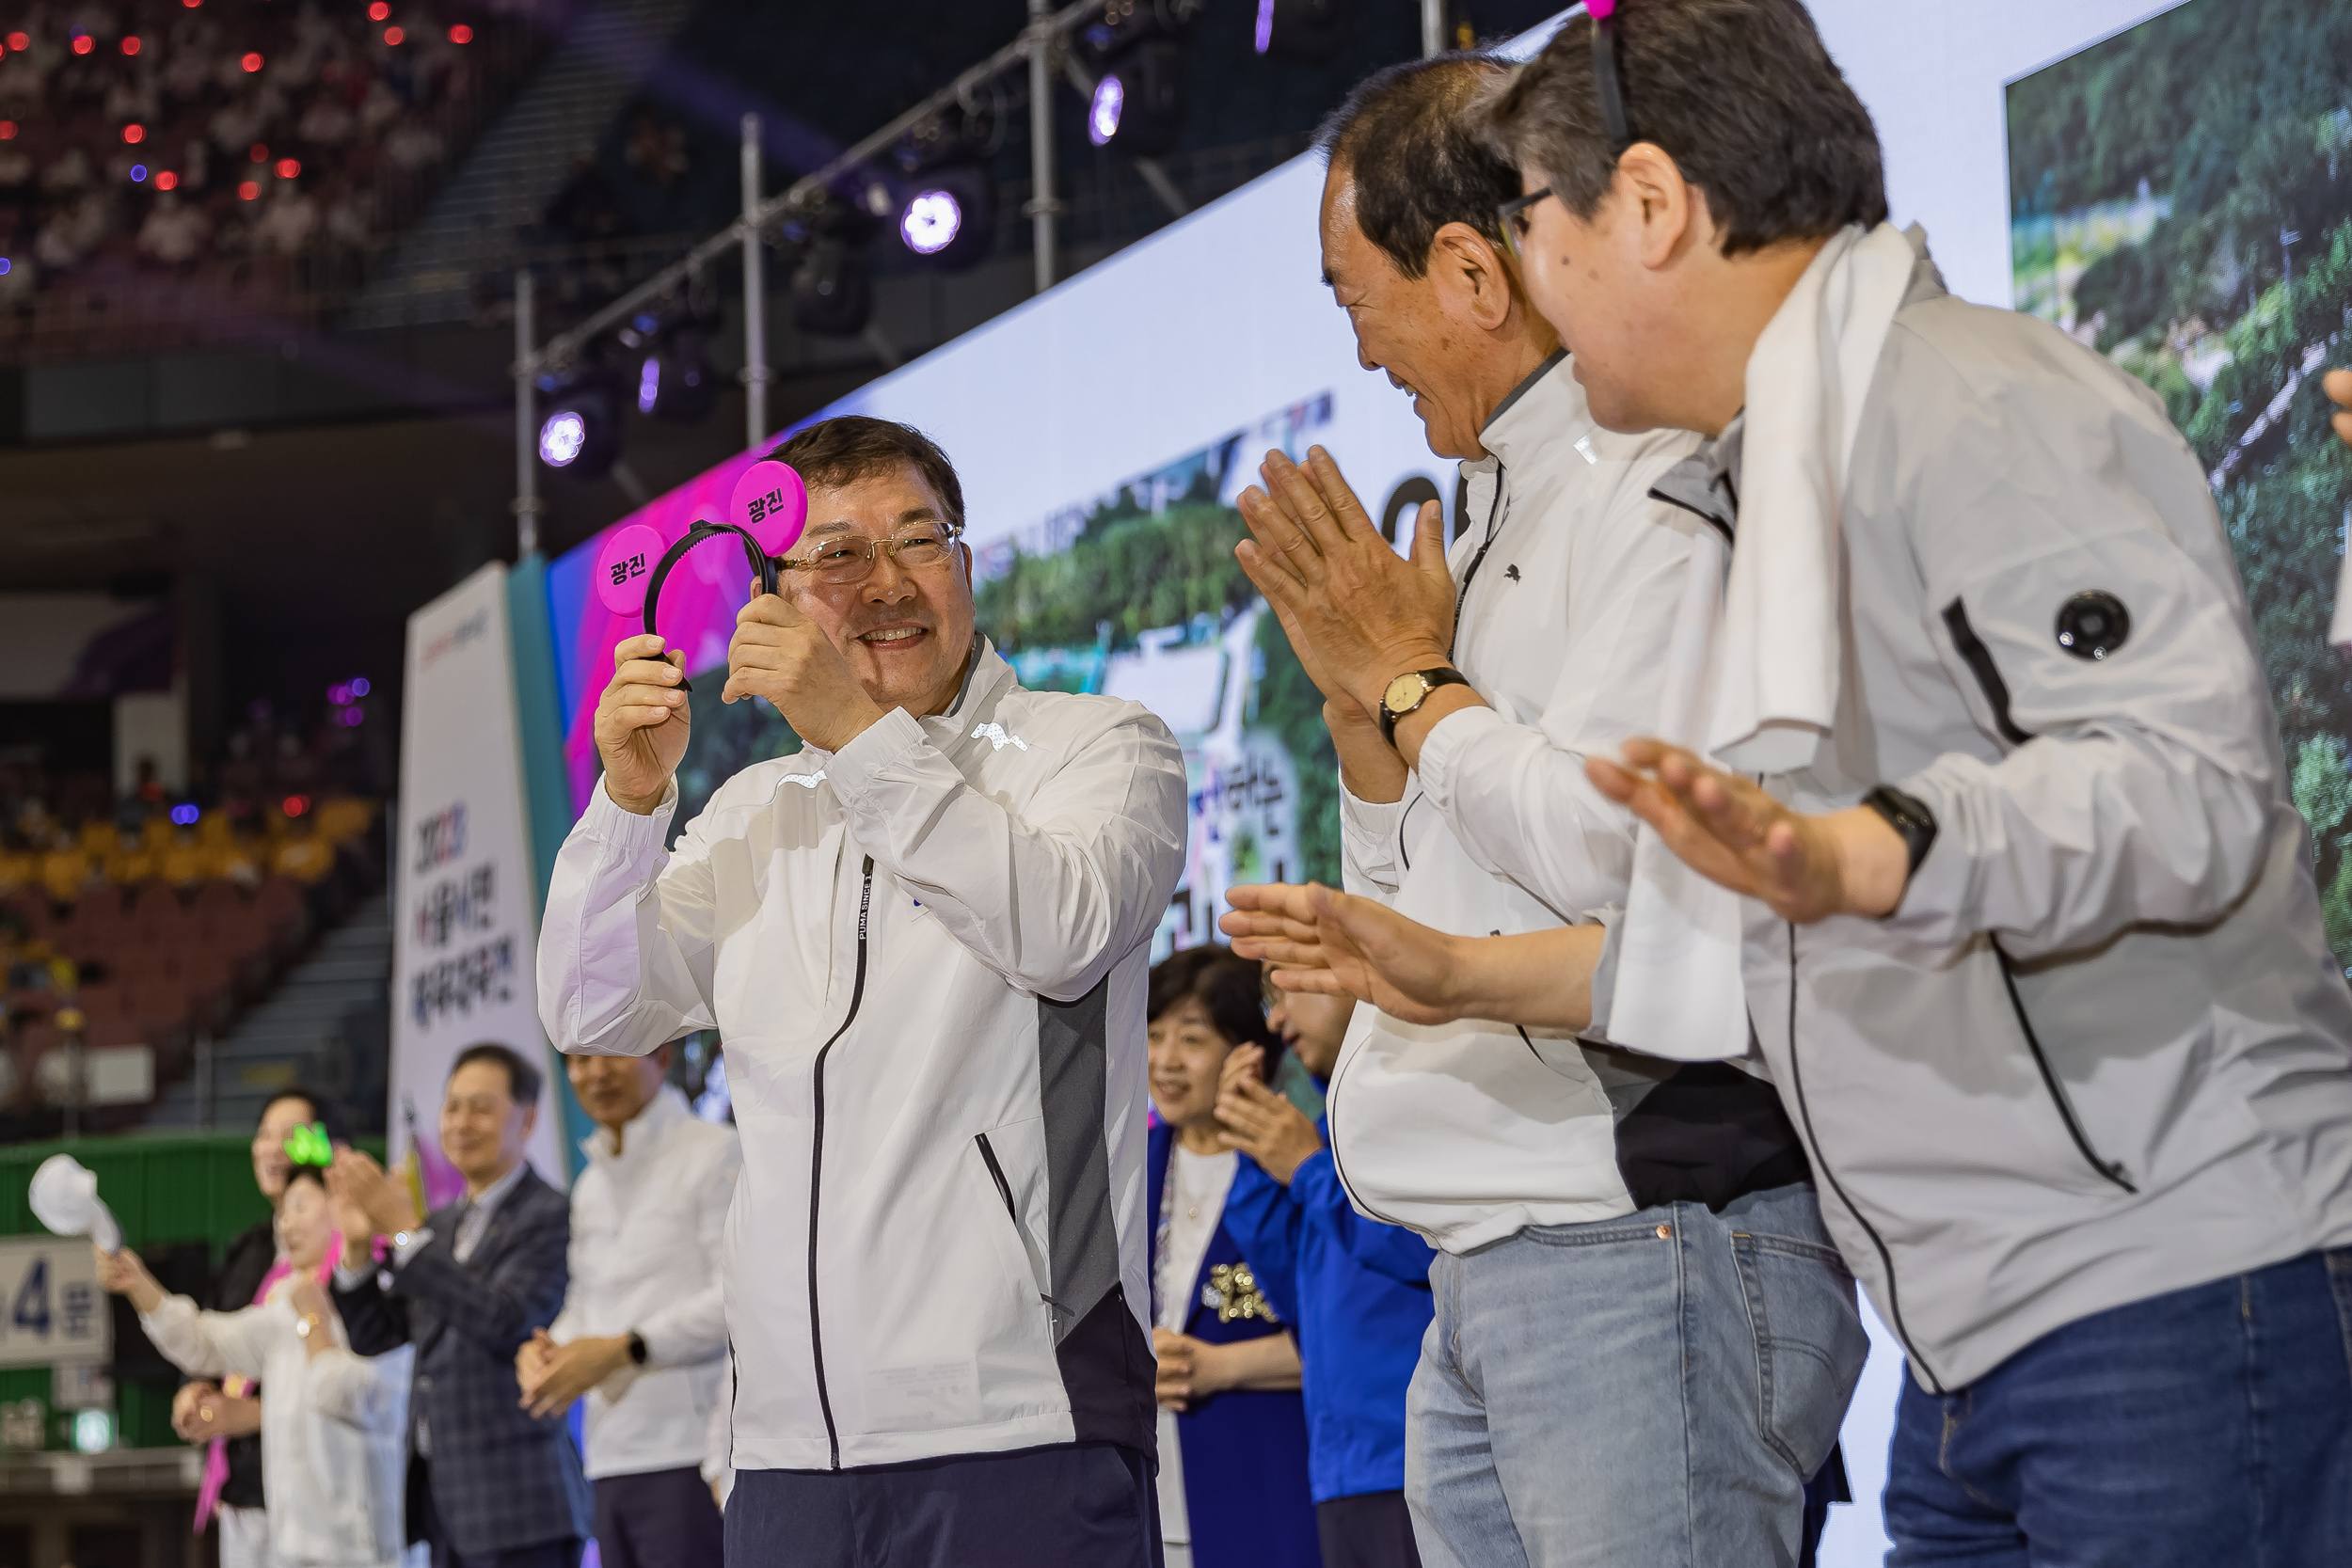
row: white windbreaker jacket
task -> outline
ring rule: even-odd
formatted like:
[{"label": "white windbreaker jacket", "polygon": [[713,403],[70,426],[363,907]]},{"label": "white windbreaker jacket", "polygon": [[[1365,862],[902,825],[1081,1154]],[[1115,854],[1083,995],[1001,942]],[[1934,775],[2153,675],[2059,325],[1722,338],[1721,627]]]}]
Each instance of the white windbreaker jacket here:
[{"label": "white windbreaker jacket", "polygon": [[629,1124],[617,1154],[611,1130],[601,1127],[580,1142],[588,1161],[573,1186],[565,1304],[548,1332],[559,1345],[582,1338],[639,1334],[648,1353],[644,1366],[627,1366],[585,1395],[583,1466],[590,1479],[703,1466],[709,1457],[710,1431],[727,1349],[723,1285],[723,1233],[742,1156],[735,1130],[699,1120],[677,1088],[665,1085]]},{"label": "white windbreaker jacket", "polygon": [[[1462,467],[1469,496],[1450,562],[1460,599],[1453,661],[1489,705],[1453,713],[1431,730],[1402,800],[1371,804],[1342,789],[1343,870],[1347,887],[1441,930],[1470,936],[1521,932],[1608,917],[1623,899],[1632,860],[1633,818],[1588,784],[1581,759],[1655,728],[1665,654],[1696,519],[1648,497],[1649,488],[1696,443],[1682,435],[1619,436],[1597,425],[1565,354],[1537,370],[1491,417],[1481,436],[1491,456]],[[1468,1020],[1442,1026],[1408,1025],[1366,1006],[1357,1009],[1329,1089],[1327,1111],[1336,1166],[1359,1209],[1458,1254],[1535,1225],[1587,1224],[1634,1210],[1616,1161],[1617,1115],[1652,1085],[1640,1061],[1585,1052],[1572,1037]]]},{"label": "white windbreaker jacket", "polygon": [[313,1331],[330,1336],[333,1348],[311,1357],[282,1282],[266,1303],[230,1312],[201,1310],[187,1296],[169,1295],[140,1322],[151,1341],[172,1363],[190,1375],[215,1378],[236,1373],[259,1380],[269,1392],[262,1405],[263,1484],[273,1561],[288,1568],[388,1568],[403,1555],[410,1382],[415,1352],[409,1344],[372,1358],[352,1354],[340,1318],[330,1315]]},{"label": "white windbreaker jacket", "polygon": [[723,784],[670,853],[662,848],[676,796],[645,817],[620,810],[598,789],[556,862],[538,957],[542,1020],[564,1052],[638,1054],[700,1027],[720,1029],[745,1156],[726,1233],[726,1319],[736,1364],[731,1462],[738,1468],[835,1469],[1103,1438],[1152,1452],[1154,1430],[1144,1206],[1146,972],[1149,942],[1182,868],[1186,780],[1181,752],[1163,723],[1133,702],[1024,689],[993,648],[978,639],[964,689],[946,714],[919,720],[896,709],[835,754],[813,749],[749,768]]}]

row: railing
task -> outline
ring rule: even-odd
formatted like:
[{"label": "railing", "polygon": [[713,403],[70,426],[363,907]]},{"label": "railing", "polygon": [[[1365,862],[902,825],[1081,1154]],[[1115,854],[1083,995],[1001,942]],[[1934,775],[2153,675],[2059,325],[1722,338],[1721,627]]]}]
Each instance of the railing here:
[{"label": "railing", "polygon": [[[403,243],[397,235],[364,248],[322,245],[301,255],[212,259],[176,269],[120,255],[94,259],[76,271],[9,296],[0,277],[0,363],[42,363],[179,352],[230,344],[284,343],[330,333],[364,288],[382,297],[432,299],[440,315],[485,325],[506,319],[514,273],[528,266],[537,277],[542,316],[555,325],[579,318],[686,255],[703,236],[697,233],[642,236],[581,245],[537,241],[513,230],[486,230],[442,267],[405,275],[393,267]],[[1170,221],[1173,214],[1131,166],[1106,156],[1066,176],[1062,244],[1075,249],[1132,243]],[[1160,165],[1188,204],[1199,207],[1302,151],[1304,137],[1285,137],[1212,149],[1162,160]],[[995,253],[1027,255],[1032,229],[1022,214],[1030,182],[1017,180],[997,187]],[[880,272],[910,271],[924,265],[885,232],[866,251]],[[789,277],[787,266],[771,269],[771,279]]]}]

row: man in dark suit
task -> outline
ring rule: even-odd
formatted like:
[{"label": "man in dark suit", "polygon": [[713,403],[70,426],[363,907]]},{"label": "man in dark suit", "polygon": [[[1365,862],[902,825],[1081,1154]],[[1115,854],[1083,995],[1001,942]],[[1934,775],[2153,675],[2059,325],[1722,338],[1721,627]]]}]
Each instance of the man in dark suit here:
[{"label": "man in dark suit", "polygon": [[[439,1126],[443,1153],[466,1181],[466,1196],[418,1220],[409,1192],[363,1154],[347,1149],[337,1160],[330,1180],[347,1243],[333,1292],[355,1352],[376,1355],[413,1341],[417,1354],[411,1403],[410,1539],[430,1542],[434,1568],[576,1568],[589,1529],[590,1494],[576,1448],[562,1418],[535,1418],[521,1408],[514,1367],[516,1350],[561,1309],[566,1289],[569,1206],[564,1195],[540,1179],[524,1160],[542,1089],[540,1071],[502,1044],[476,1044],[459,1053],[448,1081]],[[373,1252],[375,1235],[390,1238],[391,1252],[381,1268]]]}]

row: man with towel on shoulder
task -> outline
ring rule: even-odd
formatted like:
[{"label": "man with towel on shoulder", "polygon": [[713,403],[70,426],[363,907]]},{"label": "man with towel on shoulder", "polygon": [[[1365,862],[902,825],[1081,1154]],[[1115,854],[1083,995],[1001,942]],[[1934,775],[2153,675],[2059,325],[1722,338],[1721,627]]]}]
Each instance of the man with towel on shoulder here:
[{"label": "man with towel on shoulder", "polygon": [[[2352,998],[2323,934],[2306,827],[2296,810],[2243,593],[2201,465],[2143,385],[2044,323],[1950,298],[1916,230],[1744,226],[1739,195],[1863,112],[1796,0],[1597,0],[1483,109],[1486,131],[1522,172],[1518,236],[1532,298],[1560,325],[1597,419],[1613,428],[1696,430],[1707,442],[1661,489],[1716,523],[1724,548],[1697,553],[1676,631],[1661,732],[1591,772],[1644,819],[1625,919],[1592,974],[1588,1024],[1638,1050],[1710,1037],[1726,1055],[1753,1025],[1819,1178],[1829,1228],[1910,1356],[1885,1495],[1893,1563],[2178,1565],[2352,1562]],[[1367,954],[1382,983],[1486,1018],[1551,1018],[1570,970],[1534,938],[1412,944],[1383,911],[1317,890],[1263,890],[1256,915],[1363,980]]]}]

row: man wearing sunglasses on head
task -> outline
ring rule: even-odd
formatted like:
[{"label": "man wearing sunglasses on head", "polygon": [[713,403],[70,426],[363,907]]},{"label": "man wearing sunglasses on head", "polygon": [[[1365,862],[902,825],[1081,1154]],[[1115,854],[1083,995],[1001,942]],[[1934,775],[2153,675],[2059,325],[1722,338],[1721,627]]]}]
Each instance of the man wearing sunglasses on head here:
[{"label": "man wearing sunglasses on head", "polygon": [[716,1026],[723,1035],[744,1161],[726,1231],[725,1311],[737,1365],[725,1553],[730,1565],[1069,1562],[1139,1568],[1154,1560],[1152,1480],[1155,1413],[1143,1203],[1145,1001],[1149,942],[1178,878],[1184,843],[1184,766],[1167,727],[1132,702],[1025,689],[976,627],[961,484],[946,456],[921,433],[878,419],[845,416],[806,429],[772,452],[807,483],[810,525],[783,564],[779,594],[755,596],[739,617],[723,700],[769,699],[805,745],[731,778],[665,850],[690,721],[679,671],[652,636],[623,640],[594,728],[606,773],[556,863],[538,958],[543,1021],[565,1053],[641,1055],[687,1032]]},{"label": "man wearing sunglasses on head", "polygon": [[[1804,1151],[1758,1060],[1685,1066],[1581,1043],[1572,1031],[1473,1021],[1413,1022],[1374,1006],[1358,1008],[1327,1101],[1334,1169],[1362,1213],[1418,1231],[1433,1244],[1436,1315],[1409,1388],[1403,1481],[1422,1560],[1429,1564],[1789,1563],[1807,1546],[1806,1484],[1822,1472],[1866,1348],[1853,1286],[1823,1229]],[[1656,724],[1669,636],[1699,520],[1649,494],[1695,443],[1685,436],[1620,436],[1597,425],[1553,326],[1531,307],[1506,238],[1518,171],[1471,134],[1467,109],[1506,69],[1489,57],[1456,55],[1391,68],[1361,86],[1318,137],[1329,162],[1320,220],[1326,278],[1356,334],[1360,359],[1411,392],[1434,452],[1461,459],[1465,515],[1449,560],[1429,505],[1410,562],[1400,559],[1319,451],[1301,468],[1273,455],[1241,504],[1254,537],[1237,551],[1321,689],[1342,768],[1343,872],[1349,890],[1446,932],[1522,934],[1609,921],[1624,899],[1634,853],[1635,819],[1588,782],[1583,765]],[[1768,1250],[1774,1299],[1770,1323],[1755,1309],[1752,1250]]]}]

